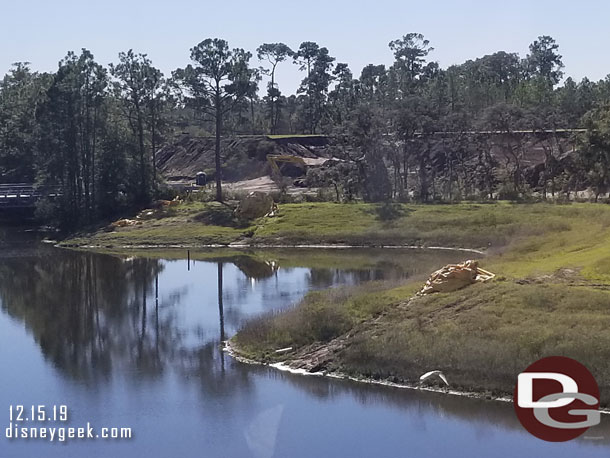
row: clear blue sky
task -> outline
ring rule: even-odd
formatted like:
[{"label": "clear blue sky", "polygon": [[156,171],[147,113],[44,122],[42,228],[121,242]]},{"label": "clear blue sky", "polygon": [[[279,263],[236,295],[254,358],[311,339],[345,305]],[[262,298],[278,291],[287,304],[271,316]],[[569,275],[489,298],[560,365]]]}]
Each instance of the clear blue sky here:
[{"label": "clear blue sky", "polygon": [[[429,56],[443,67],[500,50],[526,55],[529,44],[539,35],[551,35],[558,41],[568,75],[578,79],[586,76],[596,81],[610,73],[610,4],[607,0],[555,1],[542,0],[466,1],[435,0],[430,1],[376,0],[365,2],[359,0],[262,1],[242,0],[211,2],[198,0],[109,0],[94,2],[83,0],[0,0],[0,73],[4,74],[15,61],[29,61],[36,70],[47,71],[55,69],[59,60],[70,50],[90,49],[98,61],[104,64],[115,61],[117,53],[130,48],[148,54],[156,66],[166,73],[189,62],[189,48],[208,37],[226,38],[232,47],[242,47],[254,53],[260,43],[282,41],[295,49],[303,41],[315,41],[326,47],[339,62],[347,62],[357,77],[365,64],[391,63],[392,56],[387,43],[409,32],[424,33],[436,50]],[[293,93],[302,77],[294,64],[285,63],[278,70],[278,81],[283,93]]]}]

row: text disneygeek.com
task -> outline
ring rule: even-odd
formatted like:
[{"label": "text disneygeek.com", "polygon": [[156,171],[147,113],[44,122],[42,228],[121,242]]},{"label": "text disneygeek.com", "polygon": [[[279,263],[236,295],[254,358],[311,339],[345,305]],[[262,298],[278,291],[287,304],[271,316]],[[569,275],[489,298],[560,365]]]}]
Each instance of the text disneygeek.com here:
[{"label": "text disneygeek.com", "polygon": [[64,425],[70,419],[67,405],[33,405],[29,406],[21,405],[10,405],[9,410],[9,423],[5,430],[5,438],[12,440],[40,440],[52,442],[64,442],[72,440],[93,440],[97,439],[108,440],[123,440],[132,438],[132,429],[128,427],[116,427],[106,426],[96,428],[88,422],[83,426],[77,427]]}]

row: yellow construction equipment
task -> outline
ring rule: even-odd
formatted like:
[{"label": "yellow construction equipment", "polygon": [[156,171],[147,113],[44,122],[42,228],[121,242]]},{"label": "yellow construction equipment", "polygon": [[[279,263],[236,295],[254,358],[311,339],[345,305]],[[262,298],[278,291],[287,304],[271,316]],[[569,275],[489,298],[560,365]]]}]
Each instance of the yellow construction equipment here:
[{"label": "yellow construction equipment", "polygon": [[302,158],[298,156],[286,155],[273,155],[269,154],[271,155],[267,155],[267,159],[272,169],[272,177],[276,179],[282,179],[282,174],[278,165],[278,163],[287,163],[292,164],[300,168],[305,172],[306,168],[305,162]]}]

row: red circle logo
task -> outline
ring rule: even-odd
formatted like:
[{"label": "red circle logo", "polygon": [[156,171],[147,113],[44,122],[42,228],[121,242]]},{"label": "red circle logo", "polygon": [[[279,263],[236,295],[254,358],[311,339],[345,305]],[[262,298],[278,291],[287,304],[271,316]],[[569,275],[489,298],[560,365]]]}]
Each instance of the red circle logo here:
[{"label": "red circle logo", "polygon": [[581,435],[590,427],[600,423],[599,400],[599,389],[595,379],[586,367],[574,359],[558,356],[553,356],[541,359],[532,364],[520,374],[514,392],[514,405],[517,416],[522,425],[533,435],[543,440],[554,442],[561,442],[571,440]]}]

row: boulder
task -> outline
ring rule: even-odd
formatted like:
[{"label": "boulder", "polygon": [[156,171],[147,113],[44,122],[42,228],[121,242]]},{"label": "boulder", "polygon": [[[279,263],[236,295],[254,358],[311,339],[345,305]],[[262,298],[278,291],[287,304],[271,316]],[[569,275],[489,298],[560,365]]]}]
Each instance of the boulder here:
[{"label": "boulder", "polygon": [[139,221],[130,219],[120,219],[110,224],[113,228],[118,228],[139,225],[143,224]]},{"label": "boulder", "polygon": [[457,290],[474,283],[487,281],[495,277],[495,274],[482,269],[478,265],[478,261],[474,260],[469,260],[459,264],[450,264],[434,272],[430,277],[422,289],[418,294],[423,295],[438,292],[449,292]]},{"label": "boulder", "polygon": [[248,220],[262,217],[274,211],[274,201],[272,197],[267,194],[260,192],[251,192],[239,202],[238,208],[235,210],[238,217]]}]

